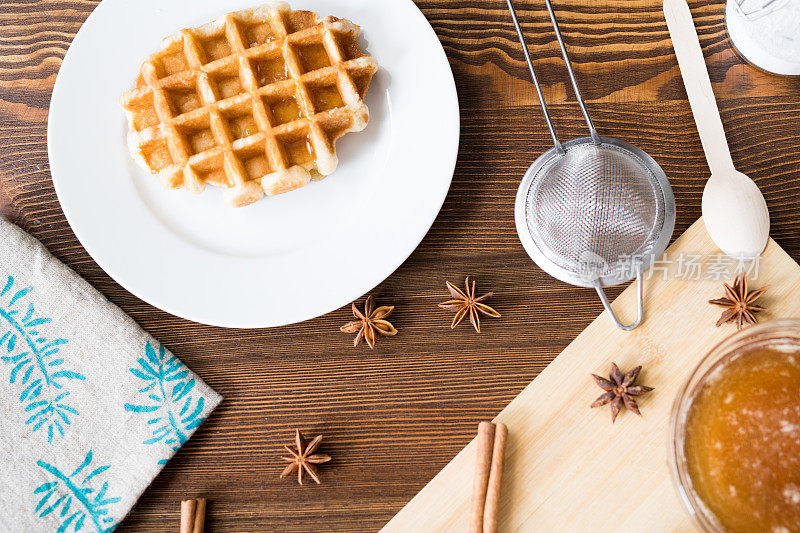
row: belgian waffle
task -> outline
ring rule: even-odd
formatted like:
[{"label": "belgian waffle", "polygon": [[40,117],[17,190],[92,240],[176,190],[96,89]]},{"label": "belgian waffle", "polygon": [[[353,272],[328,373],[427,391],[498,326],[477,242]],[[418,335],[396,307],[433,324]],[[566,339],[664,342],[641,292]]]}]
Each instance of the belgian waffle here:
[{"label": "belgian waffle", "polygon": [[184,188],[197,194],[208,184],[224,187],[224,199],[235,208],[249,204],[264,196],[282,193],[308,184],[312,178],[331,174],[338,164],[334,142],[348,132],[364,130],[370,115],[363,98],[378,67],[375,59],[363,53],[356,40],[361,28],[347,20],[320,16],[310,11],[292,11],[286,3],[275,3],[233,13],[198,28],[184,30],[163,40],[160,50],[143,63],[134,89],[119,98],[129,120],[128,146],[134,158],[171,188]]}]

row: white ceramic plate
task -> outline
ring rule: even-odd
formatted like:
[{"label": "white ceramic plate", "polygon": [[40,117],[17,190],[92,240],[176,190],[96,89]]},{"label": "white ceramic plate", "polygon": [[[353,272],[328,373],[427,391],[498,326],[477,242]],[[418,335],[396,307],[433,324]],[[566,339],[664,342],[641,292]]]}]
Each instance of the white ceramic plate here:
[{"label": "white ceramic plate", "polygon": [[257,5],[259,0],[103,0],[79,30],[63,62],[53,91],[48,128],[48,147],[53,180],[63,210],[78,238],[99,265],[127,290],[158,308],[197,322],[228,327],[266,327],[294,323],[327,313],[361,296],[390,275],[418,245],[431,226],[449,189],[457,155],[459,136],[459,111],[454,81],[443,48],[422,13],[408,0],[294,0],[291,7],[347,18],[363,27],[362,45],[381,65],[367,97],[372,119],[365,132],[349,134],[338,142],[340,166],[333,175],[293,192],[264,199],[241,210],[226,207],[220,190],[210,187],[198,197],[182,190],[166,190],[155,177],[140,169],[128,154],[125,139],[128,125],[117,98],[132,87],[142,59],[159,48],[160,39],[180,29],[200,25],[226,13]]}]

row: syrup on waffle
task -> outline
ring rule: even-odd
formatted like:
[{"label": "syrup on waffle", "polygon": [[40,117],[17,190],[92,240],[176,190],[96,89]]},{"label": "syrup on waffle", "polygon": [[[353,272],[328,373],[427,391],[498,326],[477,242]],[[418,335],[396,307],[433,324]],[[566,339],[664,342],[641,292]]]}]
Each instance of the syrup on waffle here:
[{"label": "syrup on waffle", "polygon": [[207,183],[225,188],[224,199],[234,207],[245,206],[267,195],[279,194],[307,185],[312,178],[331,174],[338,165],[334,142],[348,132],[364,130],[370,115],[363,98],[378,67],[375,59],[363,53],[356,41],[361,29],[347,20],[330,17],[322,19],[314,12],[292,11],[286,3],[277,3],[228,14],[217,21],[167,37],[159,50],[143,63],[134,89],[119,99],[129,118],[128,144],[132,155],[142,166],[160,177],[167,186],[199,193]]}]

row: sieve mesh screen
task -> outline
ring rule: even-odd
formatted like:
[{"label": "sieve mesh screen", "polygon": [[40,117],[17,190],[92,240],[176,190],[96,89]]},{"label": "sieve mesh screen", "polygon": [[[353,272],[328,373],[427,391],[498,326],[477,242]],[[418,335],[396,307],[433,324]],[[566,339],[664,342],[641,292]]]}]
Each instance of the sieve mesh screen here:
[{"label": "sieve mesh screen", "polygon": [[592,279],[619,273],[621,269],[631,268],[631,259],[645,255],[651,252],[662,231],[665,214],[665,196],[658,179],[643,160],[627,149],[606,143],[587,142],[569,146],[563,155],[556,156],[542,166],[534,177],[527,195],[526,214],[528,229],[536,245],[548,259],[562,268],[586,279]]}]

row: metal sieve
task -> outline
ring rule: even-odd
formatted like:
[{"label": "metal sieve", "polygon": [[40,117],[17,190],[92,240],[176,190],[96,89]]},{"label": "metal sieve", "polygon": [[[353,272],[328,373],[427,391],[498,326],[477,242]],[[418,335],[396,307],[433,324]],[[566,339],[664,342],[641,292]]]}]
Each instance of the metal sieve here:
[{"label": "metal sieve", "polygon": [[[635,146],[597,133],[580,92],[550,0],[545,0],[547,8],[575,95],[591,135],[562,143],[558,137],[549,114],[512,1],[507,0],[508,5],[554,145],[537,159],[525,174],[516,196],[515,215],[517,230],[527,252],[540,268],[557,279],[580,287],[594,287],[615,325],[624,330],[633,330],[643,320],[643,299],[642,274],[664,251],[671,237],[675,222],[675,203],[671,188],[664,172],[652,158]],[[635,278],[637,282],[638,319],[630,325],[622,324],[612,309],[603,288],[627,282]]]}]

